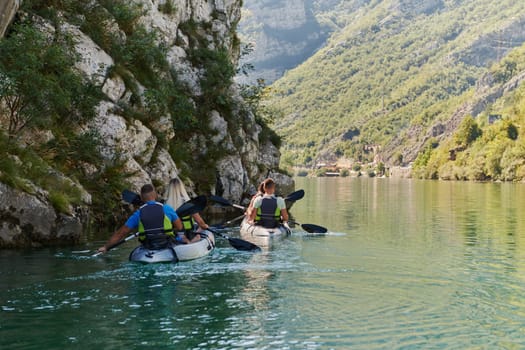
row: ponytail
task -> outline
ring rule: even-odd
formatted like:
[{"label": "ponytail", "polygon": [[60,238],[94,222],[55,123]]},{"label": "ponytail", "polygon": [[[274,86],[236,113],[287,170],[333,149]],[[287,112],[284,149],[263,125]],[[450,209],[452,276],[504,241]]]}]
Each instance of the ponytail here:
[{"label": "ponytail", "polygon": [[262,184],[261,184],[265,194],[266,192],[267,194],[267,189],[275,187],[275,183],[273,179],[269,178],[265,179],[267,180],[264,180]]}]

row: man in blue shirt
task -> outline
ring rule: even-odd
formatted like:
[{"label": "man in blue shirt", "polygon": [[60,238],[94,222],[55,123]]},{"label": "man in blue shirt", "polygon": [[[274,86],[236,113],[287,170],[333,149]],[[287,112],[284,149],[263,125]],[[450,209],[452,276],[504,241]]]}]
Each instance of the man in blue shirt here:
[{"label": "man in blue shirt", "polygon": [[137,229],[139,233],[139,239],[148,249],[161,249],[168,245],[172,237],[174,238],[174,230],[179,231],[183,230],[182,221],[171,206],[156,201],[157,194],[152,184],[146,184],[141,189],[141,198],[146,203],[142,206],[129,217],[125,224],[116,231],[111,237],[106,244],[98,249],[99,252],[104,253],[111,247],[120,241],[126,236]]}]

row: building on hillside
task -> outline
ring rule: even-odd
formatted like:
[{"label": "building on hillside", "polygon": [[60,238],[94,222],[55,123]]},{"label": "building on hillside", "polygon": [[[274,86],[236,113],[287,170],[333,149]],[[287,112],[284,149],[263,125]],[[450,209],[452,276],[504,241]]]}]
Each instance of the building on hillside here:
[{"label": "building on hillside", "polygon": [[502,119],[502,115],[500,114],[489,114],[488,118],[488,122],[489,124],[493,124],[497,121]]}]

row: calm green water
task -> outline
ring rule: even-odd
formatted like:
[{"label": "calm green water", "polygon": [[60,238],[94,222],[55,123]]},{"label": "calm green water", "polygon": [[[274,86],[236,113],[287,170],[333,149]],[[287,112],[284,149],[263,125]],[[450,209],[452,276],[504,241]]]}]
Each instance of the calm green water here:
[{"label": "calm green water", "polygon": [[389,179],[297,179],[297,188],[304,188],[307,194],[291,210],[298,222],[327,226],[331,232],[323,237],[309,237],[299,231],[269,251],[258,254],[237,252],[221,239],[212,257],[176,265],[142,266],[125,262],[134,244],[130,243],[100,259],[76,250],[95,249],[100,241],[79,248],[25,252],[0,251],[0,349],[118,349],[127,348],[235,349],[525,349],[525,255],[525,185],[430,182]]}]

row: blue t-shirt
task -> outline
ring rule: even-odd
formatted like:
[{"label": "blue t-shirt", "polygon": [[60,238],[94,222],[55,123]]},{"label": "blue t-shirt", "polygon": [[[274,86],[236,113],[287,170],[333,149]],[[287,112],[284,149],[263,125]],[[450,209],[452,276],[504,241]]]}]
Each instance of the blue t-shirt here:
[{"label": "blue t-shirt", "polygon": [[[137,229],[139,225],[140,217],[140,209],[136,211],[128,218],[128,219],[125,224],[128,228],[135,229]],[[171,206],[167,204],[163,204],[163,207],[164,213],[170,220],[172,222],[176,221],[179,217],[175,211]],[[153,201],[149,201],[145,204],[148,205],[156,205],[157,202]]]}]

